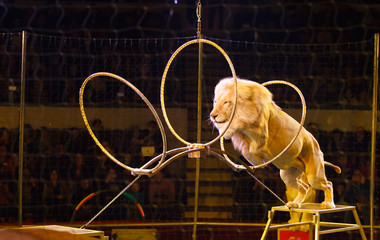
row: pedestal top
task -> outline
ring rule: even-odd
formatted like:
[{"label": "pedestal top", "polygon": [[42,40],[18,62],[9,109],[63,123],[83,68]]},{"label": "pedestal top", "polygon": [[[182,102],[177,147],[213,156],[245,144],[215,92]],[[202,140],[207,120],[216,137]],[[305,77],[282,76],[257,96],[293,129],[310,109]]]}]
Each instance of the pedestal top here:
[{"label": "pedestal top", "polygon": [[328,213],[344,211],[350,211],[355,209],[355,206],[340,205],[336,205],[336,207],[335,208],[327,209],[322,207],[320,203],[303,203],[300,208],[288,208],[288,207],[284,205],[280,206],[276,206],[272,207],[272,210],[277,211],[297,212],[308,213]]}]

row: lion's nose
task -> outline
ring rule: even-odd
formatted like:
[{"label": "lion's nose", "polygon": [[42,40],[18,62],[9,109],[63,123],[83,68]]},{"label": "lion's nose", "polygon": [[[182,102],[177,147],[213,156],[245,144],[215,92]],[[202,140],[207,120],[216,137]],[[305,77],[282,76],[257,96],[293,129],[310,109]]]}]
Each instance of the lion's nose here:
[{"label": "lion's nose", "polygon": [[218,115],[219,114],[215,114],[211,113],[210,116],[212,119],[216,119]]}]

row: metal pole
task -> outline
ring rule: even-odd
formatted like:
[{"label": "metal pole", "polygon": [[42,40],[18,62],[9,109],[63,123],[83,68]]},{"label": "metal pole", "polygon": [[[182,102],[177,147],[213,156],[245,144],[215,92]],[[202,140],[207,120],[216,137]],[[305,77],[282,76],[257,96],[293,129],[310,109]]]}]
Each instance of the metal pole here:
[{"label": "metal pole", "polygon": [[379,60],[379,33],[374,34],[374,52],[373,87],[372,115],[372,121],[371,152],[371,165],[370,182],[371,180],[370,189],[370,228],[371,230],[370,239],[373,240],[374,234],[374,200],[375,194],[374,196],[375,182],[375,171],[376,149],[376,142],[377,120],[377,112],[378,90],[378,82]]},{"label": "metal pole", "polygon": [[[203,65],[202,60],[203,47],[203,43],[199,42],[198,57],[198,92],[197,115],[197,143],[200,143],[201,139],[201,134],[202,112],[202,74],[203,76],[202,69]],[[198,211],[199,197],[199,192],[200,170],[200,151],[196,159],[196,171],[195,182],[194,213],[194,217],[193,215],[194,221],[192,239],[196,240],[197,236]],[[196,11],[197,17],[197,38],[200,39],[202,38],[201,29],[201,2],[202,1],[198,0]]]},{"label": "metal pole", "polygon": [[22,31],[22,46],[21,67],[21,71],[20,82],[21,80],[20,89],[20,100],[19,123],[19,142],[18,177],[18,224],[21,228],[23,222],[22,215],[22,199],[23,169],[23,151],[24,137],[24,133],[25,99],[25,83],[26,61],[26,51],[27,39],[27,35],[26,31]]}]

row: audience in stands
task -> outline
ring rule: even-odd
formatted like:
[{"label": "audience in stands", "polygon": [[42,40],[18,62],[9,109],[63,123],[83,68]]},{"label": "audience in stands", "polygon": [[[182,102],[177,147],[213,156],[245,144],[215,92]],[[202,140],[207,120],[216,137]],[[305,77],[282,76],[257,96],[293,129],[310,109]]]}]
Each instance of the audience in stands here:
[{"label": "audience in stands", "polygon": [[[87,195],[98,190],[105,191],[98,199],[82,209],[82,216],[77,219],[84,219],[109,201],[125,186],[135,178],[131,172],[116,165],[94,144],[86,150],[77,153],[65,151],[65,142],[61,142],[62,137],[57,137],[58,144],[41,154],[33,148],[28,148],[25,156],[23,177],[25,214],[27,218],[35,222],[48,221],[67,221],[75,206]],[[326,160],[338,165],[342,170],[342,174],[337,174],[331,168],[326,168],[328,176],[335,183],[337,203],[357,204],[364,213],[369,204],[361,198],[348,200],[349,193],[358,189],[365,189],[366,185],[357,180],[358,170],[364,179],[368,179],[370,174],[369,141],[369,133],[362,127],[357,127],[354,132],[350,132],[334,129],[329,132],[319,129],[315,123],[311,123],[306,126],[325,148],[324,152]],[[176,183],[164,174],[165,171],[160,171],[147,182],[143,181],[133,185],[128,191],[139,203],[145,206],[154,206],[152,211],[156,213],[155,218],[160,219],[172,219],[176,217],[163,213],[173,211],[167,208],[172,207],[176,204]],[[139,135],[125,129],[127,138],[134,133],[137,140],[134,153],[115,153],[106,136],[110,136],[107,129],[99,128],[105,134],[102,143],[110,153],[122,162],[131,167],[140,167],[146,162],[142,159],[141,146],[151,140],[140,136],[154,136],[137,128]],[[3,190],[7,190],[10,194],[2,196],[17,196],[17,155],[12,152],[8,152],[4,143],[0,148],[1,175],[9,180],[4,183]],[[51,136],[66,136],[66,140],[70,139],[70,131],[55,129],[43,129],[46,134],[45,139],[52,139]],[[283,192],[278,182],[271,182],[269,177],[261,176],[267,185],[279,192]],[[266,204],[273,204],[278,201],[264,191]],[[255,193],[254,199],[258,200],[257,192],[260,185],[253,185],[249,190]],[[63,217],[59,219],[51,213],[59,208]],[[264,170],[273,176],[277,170],[270,171],[270,167]],[[38,132],[29,125],[28,133]],[[10,136],[14,136],[13,131],[3,129]],[[3,143],[11,141],[11,137],[7,139],[3,138]],[[121,200],[117,204],[125,204],[129,201]],[[83,129],[70,129],[76,132],[83,131]],[[247,194],[247,190],[243,190],[242,194]],[[119,145],[114,147],[120,149]],[[377,177],[377,170],[374,175]],[[129,204],[129,209],[133,206]],[[45,216],[44,211],[48,212]]]}]

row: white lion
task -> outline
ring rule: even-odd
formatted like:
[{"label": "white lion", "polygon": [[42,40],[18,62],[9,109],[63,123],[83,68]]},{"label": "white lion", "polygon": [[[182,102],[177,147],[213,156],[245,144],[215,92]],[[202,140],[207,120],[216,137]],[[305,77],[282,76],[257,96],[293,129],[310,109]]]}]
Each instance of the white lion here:
[{"label": "white lion", "polygon": [[[231,139],[234,147],[237,150],[253,165],[258,165],[270,160],[284,149],[288,145],[299,129],[300,124],[294,119],[278,107],[272,99],[272,95],[267,88],[255,82],[241,79],[237,79],[238,96],[235,115],[229,127],[225,133],[224,138]],[[333,197],[333,187],[331,182],[326,179],[324,166],[327,165],[331,166],[339,173],[341,168],[325,161],[317,141],[310,132],[303,127],[297,138],[287,151],[279,158],[272,163],[280,170],[280,176],[286,186],[297,190],[296,196],[291,199],[288,198],[287,206],[293,208],[299,208],[304,201],[308,191],[313,192],[315,188],[321,190],[325,193],[325,198],[321,205],[322,208],[335,208]],[[234,104],[235,94],[235,81],[231,78],[225,78],[220,81],[215,88],[214,107],[210,114],[211,120],[220,133],[224,131],[231,116]]]}]

